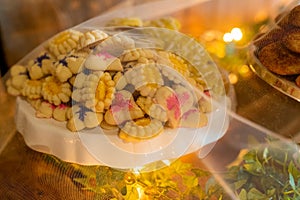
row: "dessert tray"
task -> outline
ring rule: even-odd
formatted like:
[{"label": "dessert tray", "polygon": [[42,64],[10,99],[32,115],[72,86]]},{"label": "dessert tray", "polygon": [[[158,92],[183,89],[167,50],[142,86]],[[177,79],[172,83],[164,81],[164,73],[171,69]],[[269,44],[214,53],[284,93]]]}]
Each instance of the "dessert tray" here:
[{"label": "dessert tray", "polygon": [[52,119],[42,119],[36,118],[34,109],[24,100],[17,98],[17,104],[16,123],[17,129],[23,136],[26,144],[31,148],[37,151],[54,155],[64,161],[77,163],[85,165],[107,165],[115,168],[126,169],[139,167],[157,161],[175,159],[181,156],[198,150],[208,144],[214,143],[224,135],[229,125],[229,119],[224,120],[224,110],[221,109],[209,116],[209,123],[207,127],[196,129],[191,129],[183,128],[176,130],[169,130],[158,136],[150,140],[137,143],[125,143],[117,137],[116,133],[112,131],[105,133],[100,127],[83,133],[73,133],[65,128],[65,124]]},{"label": "dessert tray", "polygon": [[225,91],[222,75],[203,47],[194,39],[179,32],[176,20],[167,18],[145,21],[138,18],[118,18],[110,21],[107,26],[79,26],[59,33],[41,45],[17,64],[11,68],[6,85],[10,94],[17,96],[16,123],[17,130],[22,134],[27,145],[37,151],[52,154],[65,161],[73,162],[85,165],[105,165],[116,168],[125,169],[140,167],[157,161],[168,160],[173,160],[192,152],[199,151],[208,144],[213,144],[221,138],[227,130],[229,122],[227,114],[227,108],[230,103]]},{"label": "dessert tray", "polygon": [[300,55],[297,49],[299,39],[297,38],[299,26],[297,22],[300,16],[300,9],[299,2],[297,0],[291,4],[281,13],[276,17],[274,23],[262,33],[259,33],[249,46],[249,55],[251,68],[256,74],[270,85],[279,91],[300,102],[300,69],[299,65],[300,61]]}]

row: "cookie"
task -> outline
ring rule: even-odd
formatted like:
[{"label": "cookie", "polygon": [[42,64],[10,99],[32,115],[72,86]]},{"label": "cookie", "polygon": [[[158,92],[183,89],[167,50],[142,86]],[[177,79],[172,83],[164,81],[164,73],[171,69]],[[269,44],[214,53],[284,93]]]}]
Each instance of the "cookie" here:
[{"label": "cookie", "polygon": [[299,5],[295,7],[290,11],[290,13],[288,15],[288,23],[294,26],[299,27],[300,27],[300,7]]},{"label": "cookie", "polygon": [[267,45],[261,49],[258,53],[258,58],[263,65],[268,69],[273,72],[280,75],[289,75],[300,74],[300,57],[292,53],[279,42],[274,42]]},{"label": "cookie", "polygon": [[36,117],[41,118],[52,118],[54,109],[55,109],[55,106],[52,104],[46,101],[45,101],[41,103],[39,108],[37,109],[36,113]]},{"label": "cookie", "polygon": [[298,87],[300,87],[300,75],[296,78],[295,82]]},{"label": "cookie", "polygon": [[195,128],[199,128],[207,125],[208,121],[208,119],[206,115],[198,110],[197,108],[191,108],[191,109],[184,113],[181,119],[181,123],[180,126],[182,127]]},{"label": "cookie", "polygon": [[68,107],[64,104],[60,104],[59,106],[55,107],[55,109],[53,111],[53,118],[58,121],[61,121],[62,122],[67,120],[67,118],[66,114],[69,108],[70,107]]},{"label": "cookie", "polygon": [[283,36],[285,33],[283,29],[281,28],[275,28],[270,31],[266,33],[258,35],[254,39],[254,45],[258,48],[256,49],[260,49],[273,42],[281,40]]},{"label": "cookie", "polygon": [[290,27],[289,20],[289,13],[290,12],[286,11],[284,12],[283,12],[276,16],[274,20],[276,24],[282,28],[286,28]]},{"label": "cookie", "polygon": [[292,51],[296,53],[300,53],[300,29],[293,29],[285,32],[287,33],[283,36],[282,41],[282,42],[286,48],[287,48],[291,51]]},{"label": "cookie", "polygon": [[168,119],[167,123],[169,127],[174,128],[178,127],[180,120],[181,114],[180,102],[178,97],[176,93],[172,88],[166,86],[162,86],[164,87],[159,88],[156,93],[154,99],[155,97],[155,101],[163,107],[167,112]]},{"label": "cookie", "polygon": [[150,118],[142,118],[135,121],[128,121],[121,129],[120,133],[121,135],[124,134],[128,135],[131,137],[141,139],[145,139],[150,138],[159,134],[163,131],[163,125],[161,121],[154,119],[151,120]]},{"label": "cookie", "polygon": [[71,97],[72,92],[71,90],[71,86],[68,82],[64,83],[62,83],[52,76],[47,76],[42,84],[42,87],[40,92],[43,98],[44,99],[53,104],[57,106],[61,104],[62,103],[68,103]]},{"label": "cookie", "polygon": [[28,80],[27,69],[25,66],[19,65],[15,65],[11,67],[10,72],[10,79],[7,80],[6,83],[8,93],[14,96],[16,96],[20,95],[24,86],[24,83]]}]

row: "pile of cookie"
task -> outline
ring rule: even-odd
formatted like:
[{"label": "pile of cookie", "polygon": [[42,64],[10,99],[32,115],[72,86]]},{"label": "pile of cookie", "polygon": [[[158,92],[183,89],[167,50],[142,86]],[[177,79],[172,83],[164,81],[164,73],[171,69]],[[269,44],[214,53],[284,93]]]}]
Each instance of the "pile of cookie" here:
[{"label": "pile of cookie", "polygon": [[[40,55],[30,61],[25,65],[18,64],[13,66],[10,71],[10,76],[6,83],[8,92],[15,96],[19,96],[29,102],[36,111],[36,117],[43,118],[52,118],[61,122],[66,122],[66,127],[73,132],[94,128],[99,126],[105,130],[117,130],[119,137],[127,141],[136,141],[151,138],[163,132],[165,128],[189,127],[194,128],[205,126],[208,120],[207,113],[211,111],[210,104],[200,93],[210,94],[199,72],[188,62],[174,53],[152,48],[147,49],[136,48],[134,40],[129,37],[118,35],[110,35],[102,30],[96,29],[81,31],[69,29],[56,35],[48,41]],[[124,19],[115,19],[108,24],[113,25],[142,25],[140,19],[134,18],[126,18]],[[168,18],[167,20],[157,19],[156,24],[165,25],[169,28],[178,28],[174,20]],[[118,49],[118,56],[111,52]],[[150,23],[154,24],[155,20]]]},{"label": "pile of cookie", "polygon": [[289,11],[282,13],[275,18],[276,26],[268,32],[259,36],[254,42],[254,43],[257,48],[256,54],[261,63],[268,69],[272,72],[288,79],[289,80],[294,81],[297,86],[300,87],[300,5],[295,7]]}]

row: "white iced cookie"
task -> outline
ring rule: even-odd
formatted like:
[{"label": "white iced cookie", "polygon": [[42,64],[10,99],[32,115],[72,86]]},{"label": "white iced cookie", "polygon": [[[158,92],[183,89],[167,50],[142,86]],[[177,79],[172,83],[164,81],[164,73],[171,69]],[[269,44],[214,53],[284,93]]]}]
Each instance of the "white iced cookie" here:
[{"label": "white iced cookie", "polygon": [[122,71],[123,69],[123,67],[121,63],[119,58],[117,58],[106,52],[104,52],[102,53],[92,54],[88,56],[85,62],[85,67],[90,70],[99,71],[106,71],[104,70],[111,71]]},{"label": "white iced cookie", "polygon": [[9,72],[10,73],[10,77],[6,82],[7,89],[8,93],[14,96],[16,96],[20,95],[22,90],[24,86],[24,82],[28,79],[27,70],[28,69],[24,66],[20,65],[15,65],[13,66],[12,66]]},{"label": "white iced cookie", "polygon": [[69,83],[68,82],[62,83],[54,77],[52,76],[48,76],[50,77],[46,77],[42,85],[42,89],[41,93],[44,99],[57,106],[61,104],[61,103],[65,103],[69,102],[71,94],[71,87]]},{"label": "white iced cookie", "polygon": [[79,39],[79,49],[86,47],[91,44],[96,42],[99,41],[106,39],[109,36],[106,33],[100,30],[96,29],[85,32],[85,33],[82,34]]},{"label": "white iced cookie", "polygon": [[61,55],[65,55],[69,53],[74,50],[78,49],[79,43],[79,38],[83,35],[81,32],[74,30],[70,29],[59,33],[50,40],[46,46],[50,53],[57,57]]}]

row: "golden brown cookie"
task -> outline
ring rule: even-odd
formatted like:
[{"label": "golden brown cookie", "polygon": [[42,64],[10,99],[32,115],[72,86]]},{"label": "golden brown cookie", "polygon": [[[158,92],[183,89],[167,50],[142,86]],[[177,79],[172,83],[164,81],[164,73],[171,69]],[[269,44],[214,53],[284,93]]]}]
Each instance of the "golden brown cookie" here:
[{"label": "golden brown cookie", "polygon": [[295,81],[296,84],[299,88],[300,86],[300,76],[299,74]]},{"label": "golden brown cookie", "polygon": [[294,26],[299,27],[300,27],[300,5],[299,5],[295,7],[290,11],[290,13],[288,15],[288,23]]},{"label": "golden brown cookie", "polygon": [[289,12],[287,11],[285,11],[276,16],[274,20],[277,25],[283,28],[288,28],[290,26],[289,21]]},{"label": "golden brown cookie", "polygon": [[282,41],[282,42],[286,48],[287,48],[291,51],[295,52],[296,53],[300,53],[300,29],[296,28],[285,32],[287,33],[283,36]]},{"label": "golden brown cookie", "polygon": [[300,74],[300,57],[292,53],[279,42],[274,42],[267,45],[261,49],[258,53],[258,57],[261,63],[267,68],[271,71],[277,74],[282,75],[289,75]]},{"label": "golden brown cookie", "polygon": [[283,36],[285,34],[283,29],[281,28],[275,28],[270,31],[264,34],[257,35],[255,39],[254,37],[254,45],[259,49],[260,49],[265,46],[276,41],[281,40],[281,39]]}]

